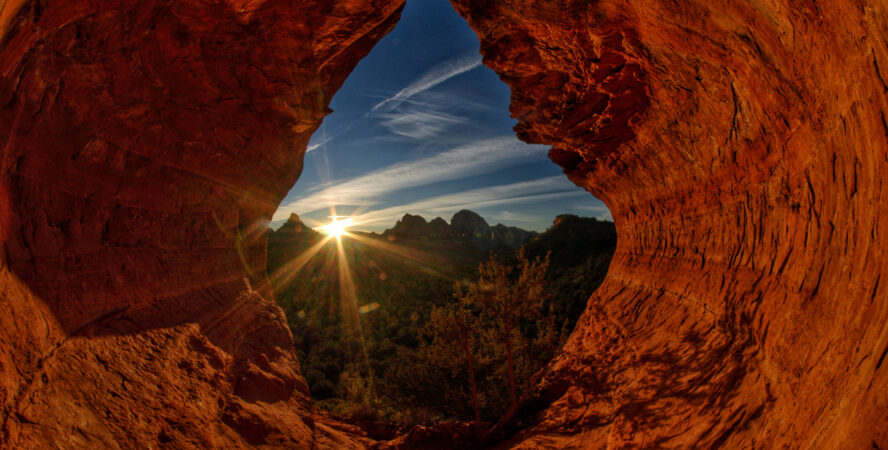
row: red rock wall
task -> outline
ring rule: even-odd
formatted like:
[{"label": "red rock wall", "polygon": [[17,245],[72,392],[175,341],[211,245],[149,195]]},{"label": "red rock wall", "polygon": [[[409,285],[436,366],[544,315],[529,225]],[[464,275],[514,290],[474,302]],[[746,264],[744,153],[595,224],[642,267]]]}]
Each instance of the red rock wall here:
[{"label": "red rock wall", "polygon": [[597,292],[544,386],[544,396],[553,401],[534,425],[510,441],[531,449],[537,445],[726,447],[888,448],[888,216],[884,202],[888,195],[888,4],[882,1],[801,1],[519,0],[487,1],[453,0],[457,8],[479,35],[486,61],[512,88],[512,112],[521,122],[515,129],[524,140],[553,145],[550,155],[574,181],[605,201],[616,221],[620,241],[606,281]]},{"label": "red rock wall", "polygon": [[[552,156],[572,179],[608,203],[621,239],[608,279],[596,294],[541,391],[553,403],[509,443],[531,448],[541,445],[888,448],[888,303],[885,252],[888,227],[883,212],[888,166],[888,12],[883,1],[835,2],[600,0],[596,1],[456,0],[457,8],[478,32],[487,61],[511,87],[520,138],[553,145]],[[314,413],[292,351],[290,334],[264,287],[264,241],[257,232],[299,174],[303,148],[326,111],[329,99],[351,68],[397,20],[398,1],[229,1],[164,4],[83,0],[0,1],[0,381],[0,440],[6,447],[142,447],[149,443],[228,447],[266,443],[290,447],[347,447],[362,441]]]},{"label": "red rock wall", "polygon": [[264,443],[294,448],[359,446],[354,437],[332,429],[312,408],[282,313],[265,290],[265,229],[268,219],[298,176],[306,143],[328,110],[328,101],[360,58],[396,23],[403,1],[249,1],[121,2],[97,0],[35,0],[0,2],[0,334],[0,448],[107,447],[140,448],[170,442],[183,446],[232,448]]}]

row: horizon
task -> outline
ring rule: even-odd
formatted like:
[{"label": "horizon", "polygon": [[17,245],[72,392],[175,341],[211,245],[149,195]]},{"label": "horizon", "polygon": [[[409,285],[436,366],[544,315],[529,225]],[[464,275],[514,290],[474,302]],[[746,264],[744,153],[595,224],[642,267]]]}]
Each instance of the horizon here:
[{"label": "horizon", "polygon": [[549,146],[527,144],[518,140],[512,128],[518,122],[509,116],[510,90],[492,70],[482,64],[477,36],[446,0],[413,0],[407,3],[396,28],[379,42],[351,73],[330,104],[332,111],[312,137],[306,151],[303,173],[276,211],[270,226],[276,229],[293,213],[319,225],[329,222],[329,216],[350,216],[356,221],[355,230],[381,232],[406,213],[428,217],[446,216],[462,209],[475,211],[487,220],[530,230],[545,230],[559,213],[613,220],[608,209],[600,200],[573,184],[547,155]]},{"label": "horizon", "polygon": [[[463,210],[475,213],[483,219],[492,227],[500,225],[519,228],[526,231],[533,232],[542,233],[552,226],[557,217],[565,215],[573,215],[580,218],[591,219],[613,223],[613,218],[603,218],[592,216],[587,216],[571,213],[563,213],[553,216],[550,222],[546,227],[541,229],[527,228],[518,225],[500,222],[493,223],[481,214],[465,208],[448,215],[449,219],[443,215],[439,215],[429,218],[429,216],[407,212],[396,218],[390,225],[382,227],[380,231],[361,229],[360,223],[348,226],[348,230],[351,232],[374,233],[378,234],[391,229],[407,215],[419,217],[428,223],[440,218],[450,225],[454,216],[459,212]],[[316,222],[312,220],[317,225],[311,225],[307,223],[304,217],[294,212],[297,216],[301,223],[315,231],[321,231],[330,222]],[[274,231],[279,231],[289,220],[289,218],[269,223],[269,228]],[[335,218],[350,218],[350,216],[340,215]],[[335,216],[327,216],[332,219]]]}]

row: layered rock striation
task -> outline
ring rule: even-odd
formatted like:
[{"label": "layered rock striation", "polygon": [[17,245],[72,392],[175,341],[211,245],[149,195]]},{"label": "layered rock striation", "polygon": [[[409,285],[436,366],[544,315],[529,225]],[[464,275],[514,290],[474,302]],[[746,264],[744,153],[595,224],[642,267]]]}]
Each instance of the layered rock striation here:
[{"label": "layered rock striation", "polygon": [[526,141],[553,145],[549,156],[563,167],[569,178],[606,202],[615,220],[620,240],[606,280],[592,298],[572,337],[546,377],[540,396],[551,403],[511,443],[525,447],[556,446],[888,448],[888,293],[886,261],[888,142],[888,5],[877,1],[724,2],[640,0],[453,2],[479,36],[485,61],[512,89],[511,113],[520,121],[515,130]]},{"label": "layered rock striation", "polygon": [[268,444],[292,448],[360,446],[347,429],[336,431],[313,408],[293,351],[291,334],[265,283],[265,231],[268,219],[299,174],[306,144],[328,110],[330,98],[357,62],[396,24],[403,1],[282,1],[140,2],[43,0],[0,2],[0,343],[0,448],[147,447],[159,445],[234,448]]},{"label": "layered rock striation", "polygon": [[[620,239],[610,271],[539,390],[542,407],[507,444],[521,446],[631,446],[888,448],[888,283],[884,173],[888,173],[888,5],[879,1],[527,0],[453,1],[479,35],[485,60],[510,85],[519,138],[552,145],[551,156],[574,181],[609,204]],[[362,446],[364,441],[313,411],[281,312],[269,297],[264,277],[266,220],[298,176],[305,144],[326,113],[330,97],[354,65],[396,22],[401,1],[119,2],[100,0],[12,0],[0,3],[0,439],[8,447],[128,447],[154,445],[237,447],[266,444],[297,448]]]}]

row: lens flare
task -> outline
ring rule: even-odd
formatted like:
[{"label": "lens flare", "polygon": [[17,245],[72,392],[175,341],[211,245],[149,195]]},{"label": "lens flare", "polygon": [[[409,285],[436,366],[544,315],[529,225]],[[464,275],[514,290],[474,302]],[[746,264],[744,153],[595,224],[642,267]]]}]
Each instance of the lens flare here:
[{"label": "lens flare", "polygon": [[[371,367],[364,330],[364,326],[371,326],[372,321],[367,321],[368,314],[385,307],[377,302],[371,302],[361,305],[362,301],[349,259],[359,265],[367,262],[355,251],[363,246],[376,249],[410,262],[416,270],[438,277],[444,277],[439,269],[446,265],[447,257],[426,253],[417,249],[402,246],[364,235],[359,232],[351,233],[347,230],[352,227],[359,227],[366,224],[360,211],[352,211],[352,216],[337,215],[335,206],[330,206],[329,222],[325,224],[311,223],[315,230],[326,235],[268,276],[276,292],[283,292],[297,277],[298,273],[323,251],[331,258],[335,253],[335,263],[319,269],[332,277],[338,272],[341,321],[344,335],[351,335],[358,343],[360,352],[351,355],[349,361],[358,364],[364,364],[371,392],[375,389],[374,373]],[[295,314],[300,320],[309,320],[309,314],[303,309]],[[380,271],[380,280],[384,281],[387,277],[386,272]]]},{"label": "lens flare", "polygon": [[380,306],[378,302],[371,302],[373,303],[366,304],[359,307],[358,310],[360,314],[365,314],[373,311],[379,308]]},{"label": "lens flare", "polygon": [[343,218],[340,216],[332,216],[333,221],[318,228],[318,230],[330,236],[339,238],[347,233],[347,228],[353,224],[353,220],[347,217]]}]

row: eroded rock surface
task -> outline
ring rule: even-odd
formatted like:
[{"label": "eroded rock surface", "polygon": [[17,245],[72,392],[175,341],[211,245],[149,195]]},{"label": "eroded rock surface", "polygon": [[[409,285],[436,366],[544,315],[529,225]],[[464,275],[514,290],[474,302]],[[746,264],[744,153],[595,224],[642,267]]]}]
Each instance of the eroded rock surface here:
[{"label": "eroded rock surface", "polygon": [[403,1],[285,1],[137,2],[48,0],[0,2],[0,243],[0,448],[107,447],[142,448],[164,444],[229,448],[268,444],[293,448],[361,446],[361,439],[342,425],[338,431],[313,410],[283,315],[266,290],[264,232],[268,218],[298,176],[306,142],[328,112],[328,101],[360,58],[396,23]]},{"label": "eroded rock surface", "polygon": [[[571,179],[608,203],[618,228],[619,244],[611,269],[540,391],[548,405],[507,446],[676,446],[888,448],[888,281],[884,174],[888,172],[888,6],[878,1],[528,0],[454,1],[479,35],[486,61],[511,87],[520,138],[553,145],[551,155]],[[401,2],[380,0],[123,2],[92,0],[0,1],[0,375],[0,439],[6,447],[142,447],[147,443],[226,447],[257,445],[334,448],[364,445],[349,427],[328,421],[313,411],[281,313],[271,300],[264,281],[264,223],[298,175],[305,144],[324,116],[331,96],[357,61],[396,22]]]},{"label": "eroded rock surface", "polygon": [[642,0],[560,1],[506,0],[498,2],[453,1],[479,35],[485,60],[512,88],[512,113],[521,123],[515,128],[524,140],[553,145],[550,155],[573,181],[605,201],[614,216],[620,241],[609,272],[543,386],[543,397],[553,402],[532,425],[509,442],[527,448],[548,445],[614,446],[888,448],[888,291],[886,262],[888,142],[888,49],[888,5],[879,1],[672,1]]}]

